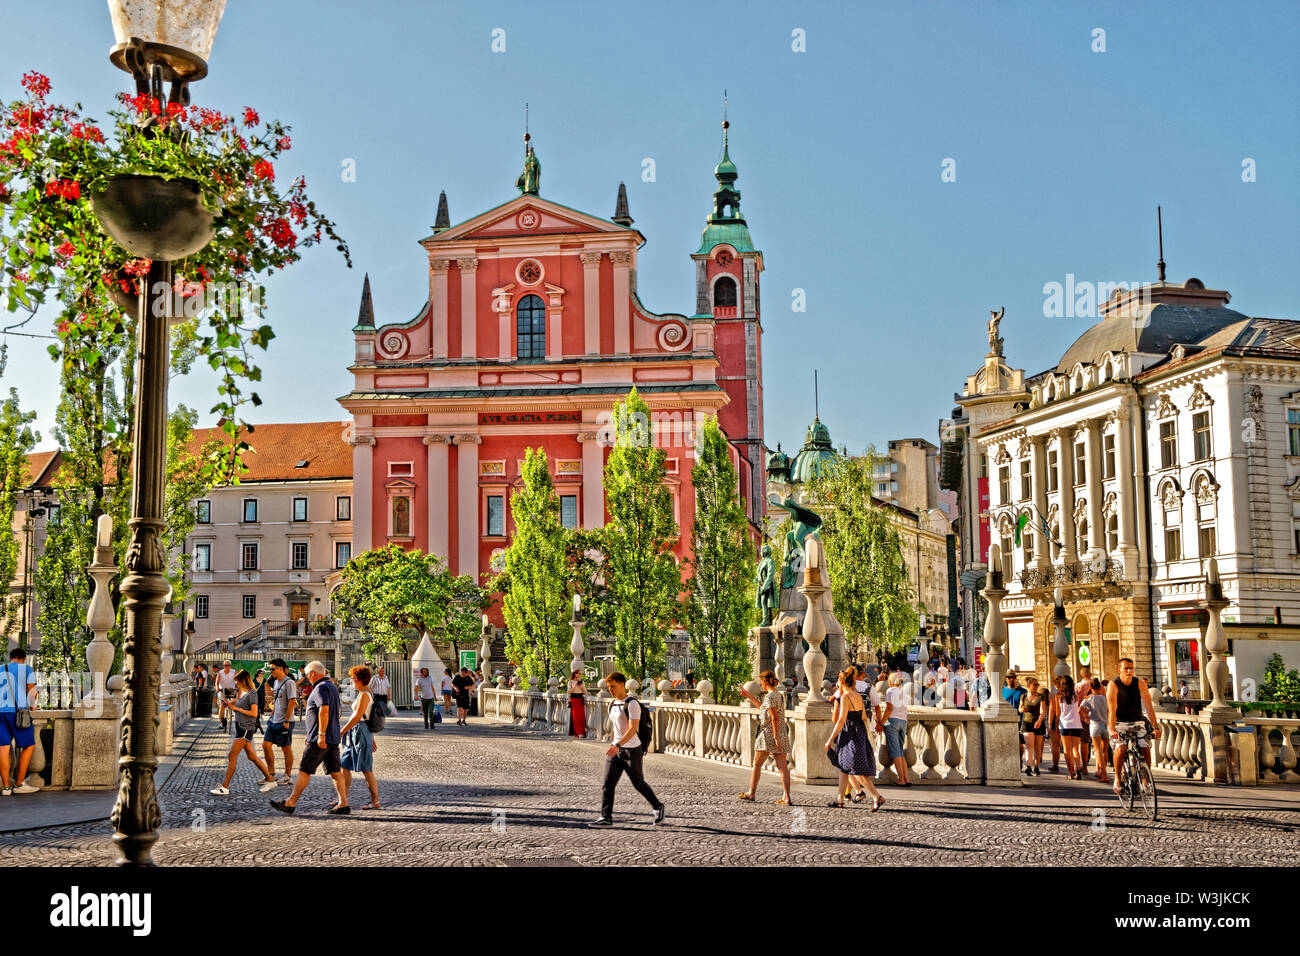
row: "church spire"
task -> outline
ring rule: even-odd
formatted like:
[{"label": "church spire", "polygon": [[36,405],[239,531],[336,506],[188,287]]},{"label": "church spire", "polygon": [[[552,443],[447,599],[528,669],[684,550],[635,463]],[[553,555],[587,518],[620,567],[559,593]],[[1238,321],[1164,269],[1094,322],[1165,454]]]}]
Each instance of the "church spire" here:
[{"label": "church spire", "polygon": [[450,228],[450,219],[447,199],[445,191],[442,191],[439,198],[436,215],[435,222],[432,228],[433,233],[436,234]]},{"label": "church spire", "polygon": [[357,322],[355,328],[359,330],[368,328],[373,331],[375,325],[371,291],[368,274],[364,278],[362,294]]},{"label": "church spire", "polygon": [[727,117],[727,98],[724,90],[724,118],[722,122],[723,140],[723,153],[721,159],[715,168],[715,177],[719,184],[714,193],[714,209],[708,219],[708,223],[721,223],[732,222],[744,225],[744,220],[740,212],[740,191],[733,186],[738,176],[738,170],[729,155],[729,121]]},{"label": "church spire", "polygon": [[630,215],[626,188],[624,183],[620,182],[617,195],[616,208],[611,220],[616,223],[627,227],[631,227],[634,221]]}]

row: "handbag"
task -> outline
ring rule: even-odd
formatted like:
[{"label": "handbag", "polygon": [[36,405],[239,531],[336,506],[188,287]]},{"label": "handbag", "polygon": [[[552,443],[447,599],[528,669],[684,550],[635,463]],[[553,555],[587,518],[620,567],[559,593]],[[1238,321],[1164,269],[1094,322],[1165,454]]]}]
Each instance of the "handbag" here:
[{"label": "handbag", "polygon": [[15,729],[28,729],[34,726],[30,706],[18,707],[17,703],[20,692],[25,702],[27,698],[26,691],[17,674],[9,670],[8,665],[5,670],[14,676],[12,687],[15,700]]}]

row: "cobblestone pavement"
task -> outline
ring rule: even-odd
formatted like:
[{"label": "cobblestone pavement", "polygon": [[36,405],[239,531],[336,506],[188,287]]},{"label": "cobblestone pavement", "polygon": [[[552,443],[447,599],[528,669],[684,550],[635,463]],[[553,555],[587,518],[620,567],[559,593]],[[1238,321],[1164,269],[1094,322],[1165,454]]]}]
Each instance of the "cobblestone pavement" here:
[{"label": "cobblestone pavement", "polygon": [[[1265,807],[1222,809],[1223,791],[1205,786],[1203,797],[1171,799],[1155,824],[1125,812],[1105,787],[1071,800],[1050,799],[1063,788],[1021,793],[962,788],[964,795],[886,788],[887,807],[872,815],[864,805],[841,810],[825,807],[831,788],[795,786],[795,808],[775,807],[780,784],[765,774],[756,804],[736,801],[748,775],[741,770],[683,758],[649,755],[646,776],[668,808],[668,826],[652,827],[649,808],[625,780],[619,788],[615,829],[595,830],[585,824],[596,816],[603,765],[601,744],[552,738],[481,720],[426,733],[415,715],[391,718],[375,759],[384,809],[337,817],[323,814],[334,793],[327,777],[315,776],[292,818],[271,810],[267,800],[287,795],[284,787],[266,796],[255,789],[260,776],[243,757],[229,797],[209,796],[221,775],[228,743],[214,721],[163,785],[164,829],[153,854],[158,864],[199,866],[250,863],[381,865],[608,865],[630,860],[654,865],[857,864],[875,863],[974,866],[1031,862],[1172,865],[1300,865],[1300,812],[1277,802]],[[33,865],[108,865],[117,862],[106,821],[0,834],[0,862]],[[368,801],[360,778],[350,794],[354,808]]]}]

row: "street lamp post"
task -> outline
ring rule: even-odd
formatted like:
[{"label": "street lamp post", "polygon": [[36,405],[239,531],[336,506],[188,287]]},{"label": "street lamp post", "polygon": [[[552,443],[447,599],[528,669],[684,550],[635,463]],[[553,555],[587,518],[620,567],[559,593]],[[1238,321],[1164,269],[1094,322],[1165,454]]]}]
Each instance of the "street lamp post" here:
[{"label": "street lamp post", "polygon": [[53,502],[42,500],[37,503],[33,501],[28,509],[24,524],[25,540],[23,559],[23,620],[19,635],[19,647],[26,651],[31,643],[31,629],[34,623],[34,609],[32,605],[35,564],[33,552],[33,543],[35,527],[35,519],[45,516]]},{"label": "street lamp post", "polygon": [[[186,202],[187,194],[198,196],[196,183],[146,176],[122,176],[91,201],[103,230],[132,255],[153,260],[139,304],[137,335],[139,375],[137,380],[129,542],[121,588],[125,620],[122,712],[119,753],[120,785],[111,818],[123,866],[150,866],[161,818],[154,778],[160,678],[162,612],[169,595],[164,544],[168,345],[172,262],[201,250],[213,236],[212,218]],[[206,76],[208,58],[226,0],[163,0],[145,5],[131,0],[107,0],[117,42],[110,54],[111,62],[133,75],[138,93],[149,93],[161,100],[163,81],[171,83],[169,102],[189,104],[188,83]],[[144,128],[139,135],[166,135],[156,128]]]}]

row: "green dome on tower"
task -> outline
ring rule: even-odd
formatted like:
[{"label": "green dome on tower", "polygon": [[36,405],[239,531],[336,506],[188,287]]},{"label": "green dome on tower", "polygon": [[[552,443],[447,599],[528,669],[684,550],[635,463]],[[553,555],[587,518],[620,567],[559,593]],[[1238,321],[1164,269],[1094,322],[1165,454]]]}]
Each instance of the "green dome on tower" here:
[{"label": "green dome on tower", "polygon": [[800,483],[829,473],[841,457],[834,450],[827,426],[816,417],[813,423],[809,426],[804,444],[794,460],[791,470],[791,481]]}]

